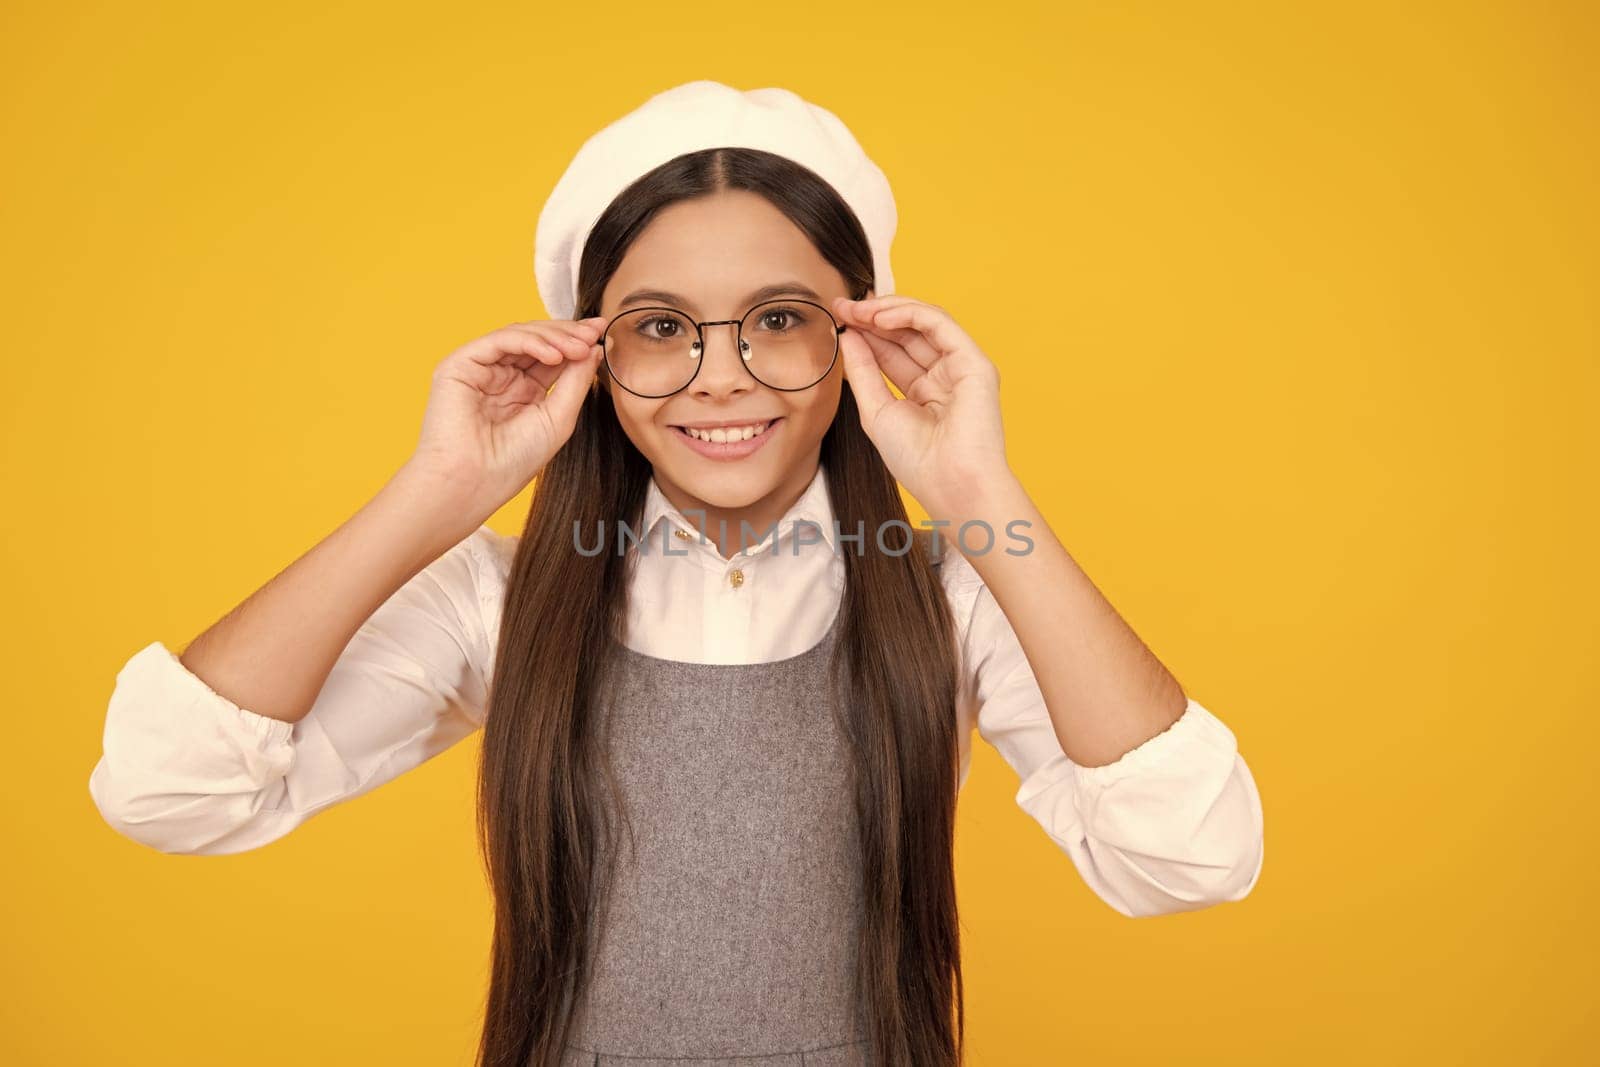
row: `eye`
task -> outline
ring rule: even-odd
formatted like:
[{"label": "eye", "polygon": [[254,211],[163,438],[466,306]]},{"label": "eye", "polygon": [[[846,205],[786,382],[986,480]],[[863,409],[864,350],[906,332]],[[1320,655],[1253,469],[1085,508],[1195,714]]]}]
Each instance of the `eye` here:
[{"label": "eye", "polygon": [[[648,339],[657,340],[670,340],[678,338],[681,332],[681,325],[674,317],[660,315],[646,317],[637,324],[636,330]],[[668,329],[663,333],[656,328],[664,324]]]},{"label": "eye", "polygon": [[777,308],[765,311],[758,317],[761,328],[773,332],[782,332],[804,325],[807,320],[804,314],[795,308]]}]

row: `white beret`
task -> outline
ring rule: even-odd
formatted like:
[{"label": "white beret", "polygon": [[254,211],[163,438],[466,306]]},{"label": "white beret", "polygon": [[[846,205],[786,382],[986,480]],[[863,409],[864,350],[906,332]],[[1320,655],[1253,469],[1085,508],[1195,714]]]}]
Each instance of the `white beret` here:
[{"label": "white beret", "polygon": [[886,175],[865,153],[851,132],[833,113],[785,89],[773,87],[741,91],[713,80],[695,80],[660,92],[586,139],[560,178],[539,215],[535,239],[536,282],[549,318],[570,320],[575,314],[578,271],[584,244],[595,222],[620,192],[644,173],[680,154],[720,146],[756,148],[781,155],[813,170],[833,187],[862,223],[873,253],[877,296],[894,292],[888,251],[898,222],[895,204]]}]

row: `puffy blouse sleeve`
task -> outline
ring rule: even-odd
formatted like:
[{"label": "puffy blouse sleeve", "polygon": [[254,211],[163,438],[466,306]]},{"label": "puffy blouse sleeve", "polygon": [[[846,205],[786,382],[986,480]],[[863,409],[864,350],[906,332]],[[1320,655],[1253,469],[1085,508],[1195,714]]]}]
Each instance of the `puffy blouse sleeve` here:
[{"label": "puffy blouse sleeve", "polygon": [[224,854],[256,848],[281,837],[318,812],[370,790],[433,757],[480,727],[485,714],[493,636],[487,630],[485,608],[498,594],[503,571],[494,558],[502,538],[484,525],[417,573],[365,621],[342,652],[308,714],[294,723],[257,714],[212,690],[163,643],[155,640],[136,652],[118,672],[105,717],[102,753],[89,778],[89,794],[106,823],[127,837],[167,853]]},{"label": "puffy blouse sleeve", "polygon": [[1016,802],[1069,858],[1085,882],[1108,906],[1130,918],[1177,912],[1245,898],[1258,882],[1264,856],[1263,814],[1260,794],[1229,726],[1191,696],[1179,720],[1108,765],[1077,766],[1061,749],[1036,679],[1011,625],[971,564],[958,552],[950,551],[943,568],[945,586],[957,618],[962,651],[964,699],[969,721],[1019,775]]}]

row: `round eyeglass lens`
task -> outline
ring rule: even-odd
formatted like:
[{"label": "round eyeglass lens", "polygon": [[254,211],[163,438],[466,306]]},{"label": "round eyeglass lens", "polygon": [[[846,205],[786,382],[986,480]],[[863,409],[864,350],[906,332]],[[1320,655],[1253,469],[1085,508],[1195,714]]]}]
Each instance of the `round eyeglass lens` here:
[{"label": "round eyeglass lens", "polygon": [[665,308],[642,308],[624,312],[612,320],[602,341],[609,372],[626,389],[637,394],[652,397],[669,395],[683,388],[694,376],[700,355],[695,325],[683,314]]},{"label": "round eyeglass lens", "polygon": [[804,389],[820,381],[832,367],[837,350],[838,335],[835,322],[823,307],[807,301],[779,300],[759,305],[748,312],[741,323],[741,354],[754,377],[770,387],[788,390]]}]

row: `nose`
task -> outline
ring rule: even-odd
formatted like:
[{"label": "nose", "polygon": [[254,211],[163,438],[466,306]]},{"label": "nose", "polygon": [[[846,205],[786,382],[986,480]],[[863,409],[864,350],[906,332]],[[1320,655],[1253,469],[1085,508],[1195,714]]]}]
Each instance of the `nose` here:
[{"label": "nose", "polygon": [[750,390],[756,383],[744,364],[737,342],[738,338],[737,324],[717,324],[702,327],[704,341],[700,359],[701,365],[688,391],[707,399],[739,395]]}]

